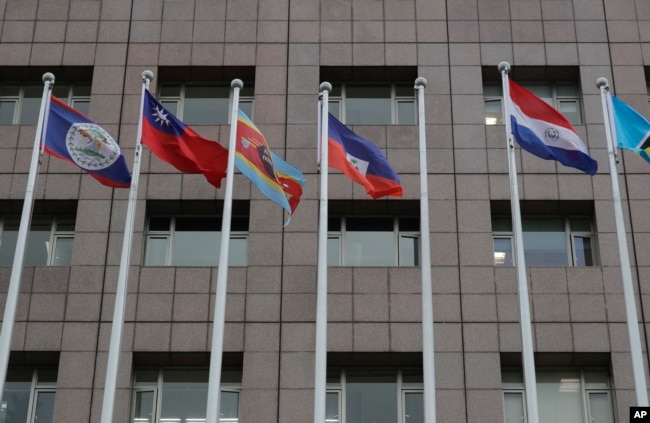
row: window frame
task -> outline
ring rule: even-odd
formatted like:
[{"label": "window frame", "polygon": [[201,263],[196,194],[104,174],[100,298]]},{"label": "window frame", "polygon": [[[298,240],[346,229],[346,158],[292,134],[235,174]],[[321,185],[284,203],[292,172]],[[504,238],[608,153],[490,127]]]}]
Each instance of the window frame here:
[{"label": "window frame", "polygon": [[[158,91],[158,99],[163,106],[167,109],[167,103],[176,102],[176,111],[173,113],[179,120],[184,121],[184,114],[186,95],[187,87],[205,87],[228,88],[228,110],[232,110],[233,96],[233,91],[230,87],[229,83],[219,83],[203,81],[191,81],[187,82],[167,81],[160,84]],[[254,120],[254,86],[247,86],[240,91],[239,101],[240,109],[242,104],[250,104],[250,113],[249,118]],[[225,125],[231,123],[231,113],[226,113],[226,120],[223,122],[219,121],[215,122],[195,123],[191,125],[202,126]],[[161,94],[162,90],[170,87],[179,87],[179,94],[175,96]],[[252,94],[241,95],[244,90],[253,92]],[[225,99],[225,97],[212,97],[218,99]]]},{"label": "window frame", "polygon": [[[25,260],[30,247],[30,236],[34,223],[47,222],[50,228],[49,240],[46,241],[47,255],[46,262],[41,264],[25,264],[25,266],[30,266],[67,267],[71,266],[72,252],[70,256],[70,263],[64,264],[56,264],[57,255],[56,253],[60,239],[71,239],[74,244],[75,230],[62,230],[58,228],[61,221],[69,220],[73,226],[76,225],[76,217],[66,216],[42,215],[34,215],[31,220],[26,242],[25,251]],[[20,224],[20,216],[4,216],[0,218],[0,247],[5,234],[5,229],[8,221],[17,223],[16,235],[18,233]],[[9,263],[4,266],[11,265],[15,256],[15,247],[14,245],[13,255]]]},{"label": "window frame", "polygon": [[[610,375],[604,368],[578,367],[541,367],[536,369],[536,372],[579,371],[580,375],[580,383],[581,405],[583,416],[583,421],[579,423],[589,423],[593,420],[591,419],[592,411],[590,401],[590,394],[607,394],[610,423],[615,423],[613,400],[613,387],[611,386]],[[527,423],[528,421],[526,402],[526,392],[523,378],[521,383],[510,382],[508,387],[502,385],[503,416],[505,422],[506,410],[506,406],[505,395],[513,393],[521,394],[523,414],[523,419],[521,423]],[[608,388],[589,386],[591,384],[586,381],[585,372],[596,370],[603,374],[607,374],[608,384]],[[509,370],[518,370],[521,375],[521,368],[506,368]]]},{"label": "window frame", "polygon": [[[424,383],[408,382],[404,382],[404,368],[387,368],[384,370],[395,370],[396,376],[395,380],[397,393],[396,398],[396,409],[398,414],[396,423],[406,423],[405,395],[408,393],[419,393],[423,395],[424,391]],[[325,420],[326,423],[347,423],[347,368],[335,369],[339,371],[338,383],[329,381],[326,388],[326,395],[330,393],[337,393],[339,397],[338,403],[339,405],[339,420]],[[381,370],[385,369],[367,368],[368,371]],[[364,370],[366,368],[354,368],[355,371]]]},{"label": "window frame", "polygon": [[[173,265],[174,237],[177,218],[183,218],[202,217],[220,219],[220,216],[212,215],[172,215],[174,216],[153,214],[147,217],[145,236],[145,242],[143,266],[148,267],[216,267],[217,263],[198,266],[192,265]],[[160,265],[152,265],[148,264],[149,256],[149,250],[151,245],[150,240],[153,238],[162,239],[166,239],[166,248],[164,264]],[[150,226],[151,218],[164,218],[169,219],[169,230],[165,231],[151,231]],[[248,251],[248,245],[249,231],[231,230],[230,235],[230,243],[232,244],[233,240],[246,240],[246,248]],[[247,256],[244,259],[245,263],[241,264],[231,262],[235,257],[231,253],[229,256],[229,267],[244,267],[248,265]],[[221,230],[215,232],[221,236]]]},{"label": "window frame", "polygon": [[[353,215],[351,216],[334,216],[335,219],[339,219],[340,225],[340,230],[328,231],[327,239],[328,243],[332,240],[338,240],[338,264],[330,264],[331,257],[328,253],[328,267],[382,267],[367,264],[355,265],[347,264],[346,256],[346,249],[347,219],[355,219],[367,217],[393,219],[393,228],[392,232],[393,236],[392,242],[393,248],[393,262],[386,267],[417,267],[420,265],[421,249],[421,232],[409,230],[400,231],[400,218],[417,218],[419,223],[419,217],[411,216],[365,216]],[[414,258],[415,264],[411,265],[402,264],[405,260],[402,256],[402,252],[401,241],[406,238],[412,238],[418,241],[416,254]]]},{"label": "window frame", "polygon": [[[11,122],[0,122],[0,125],[36,125],[38,122],[23,122],[23,109],[25,106],[25,98],[38,98],[40,107],[40,100],[42,96],[36,97],[25,97],[25,92],[27,88],[41,87],[41,91],[43,85],[36,82],[16,81],[7,81],[0,84],[0,87],[7,86],[11,86],[18,87],[18,94],[14,95],[0,95],[0,103],[5,102],[13,102],[14,106],[13,115]],[[76,108],[74,103],[84,101],[90,103],[90,95],[91,83],[62,82],[54,85],[52,91],[59,91],[66,87],[68,92],[65,96],[59,95],[57,96],[60,100],[85,114],[89,111],[85,108]],[[75,90],[82,86],[88,90],[88,94],[76,95]]]},{"label": "window frame", "polygon": [[[337,86],[334,91],[340,91],[339,95],[329,95],[329,105],[338,104],[338,117],[335,113],[331,113],[342,123],[347,124],[347,102],[348,98],[347,91],[349,87],[384,87],[388,86],[390,89],[390,102],[391,106],[390,117],[390,122],[382,123],[349,123],[352,125],[417,125],[418,121],[417,100],[416,102],[415,89],[412,96],[398,95],[397,92],[398,88],[410,86],[411,85],[406,83],[386,82],[378,82],[367,83],[343,82],[336,83]],[[410,102],[413,106],[413,122],[400,123],[399,118],[398,108],[400,102]]]},{"label": "window frame", "polygon": [[[576,105],[577,112],[576,113],[580,120],[576,122],[571,121],[566,115],[562,114],[572,125],[585,125],[584,109],[582,102],[582,97],[579,83],[568,81],[525,81],[518,83],[524,88],[532,92],[538,97],[545,101],[558,111],[561,109],[561,104],[570,102]],[[483,99],[485,115],[484,124],[487,126],[500,125],[504,125],[505,107],[503,97],[503,89],[501,85],[494,83],[483,83]],[[488,122],[488,118],[487,113],[487,102],[500,102],[500,116],[497,116],[495,122]],[[534,91],[530,86],[543,86],[551,89],[551,98],[552,102],[548,102],[549,97],[543,97]],[[558,94],[559,87],[570,87],[575,88],[576,96]],[[486,91],[493,91],[493,88],[500,88],[500,94],[485,94]]]},{"label": "window frame", "polygon": [[[564,266],[532,266],[535,267],[594,267],[599,265],[599,258],[597,252],[597,238],[593,220],[591,216],[581,215],[559,215],[555,216],[531,214],[522,216],[522,223],[528,219],[562,219],[564,226],[565,245],[567,252],[567,264]],[[494,267],[511,267],[516,266],[516,261],[514,231],[512,229],[509,231],[492,231],[494,262]],[[592,252],[592,265],[577,266],[578,260],[576,256],[577,250],[574,239],[577,237],[588,238],[591,240]],[[512,256],[512,265],[496,265],[496,251],[494,251],[494,239],[509,239]],[[588,220],[591,228],[591,232],[576,230],[571,229],[571,219],[583,219]],[[493,215],[491,220],[498,219],[508,219],[511,223],[511,217],[504,215]],[[524,255],[526,252],[526,247],[524,244]],[[526,232],[522,230],[522,235]]]},{"label": "window frame", "polygon": [[[36,416],[39,394],[44,393],[53,393],[56,397],[56,388],[58,380],[54,382],[43,382],[39,380],[39,370],[45,369],[45,367],[33,367],[31,370],[32,376],[31,376],[29,396],[27,410],[27,423],[36,423]],[[3,408],[0,405],[0,412],[4,412]],[[2,406],[6,405],[6,400],[4,400]],[[3,397],[5,396],[3,392]]]},{"label": "window frame", "polygon": [[[136,398],[138,393],[153,392],[153,405],[152,409],[154,414],[151,421],[146,423],[160,423],[162,408],[162,397],[164,389],[164,376],[165,370],[173,370],[175,371],[187,369],[196,370],[203,370],[209,375],[209,368],[199,367],[201,368],[191,367],[138,367],[134,369],[132,376],[130,401],[131,401],[129,418],[135,423],[140,422],[140,419],[136,420],[135,415],[136,407],[137,403]],[[240,378],[240,382],[236,383],[221,382],[220,391],[220,396],[225,392],[232,392],[238,394],[238,408],[237,412],[238,416],[236,421],[228,418],[223,419],[219,417],[219,423],[237,423],[241,415],[241,400],[242,384]],[[139,371],[157,371],[157,375],[156,382],[150,382],[152,385],[144,386],[136,386],[136,373]],[[221,407],[222,401],[219,402]]]}]

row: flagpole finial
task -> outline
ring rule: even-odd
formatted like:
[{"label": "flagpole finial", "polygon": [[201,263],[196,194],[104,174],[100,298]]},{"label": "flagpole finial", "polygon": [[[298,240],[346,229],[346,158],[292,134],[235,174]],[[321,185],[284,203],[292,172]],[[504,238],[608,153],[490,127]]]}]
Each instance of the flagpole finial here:
[{"label": "flagpole finial", "polygon": [[53,73],[47,72],[42,75],[42,79],[44,83],[51,82],[52,84],[55,80],[55,77]]},{"label": "flagpole finial", "polygon": [[151,82],[154,78],[154,73],[150,70],[146,70],[142,72],[142,76],[143,82]]},{"label": "flagpole finial", "polygon": [[231,83],[231,88],[237,88],[242,89],[244,85],[242,80],[238,79],[234,79]]},{"label": "flagpole finial", "polygon": [[501,62],[500,62],[498,66],[499,71],[503,73],[504,71],[507,73],[509,73],[511,67],[509,63],[505,61]]},{"label": "flagpole finial", "polygon": [[426,88],[427,84],[427,80],[423,77],[418,77],[415,81],[415,88],[419,88],[420,86],[424,88]]},{"label": "flagpole finial", "polygon": [[319,90],[320,92],[327,91],[328,93],[332,91],[332,85],[328,82],[322,82],[320,85]]},{"label": "flagpole finial", "polygon": [[596,84],[598,88],[603,88],[603,87],[608,90],[609,86],[607,78],[601,77],[597,79]]}]

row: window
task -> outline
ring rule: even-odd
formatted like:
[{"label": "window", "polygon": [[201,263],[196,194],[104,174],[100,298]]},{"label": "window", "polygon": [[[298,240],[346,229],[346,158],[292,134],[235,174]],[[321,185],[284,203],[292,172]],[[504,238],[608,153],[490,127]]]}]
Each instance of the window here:
[{"label": "window", "polygon": [[[575,423],[613,423],[611,388],[607,371],[602,369],[574,368],[543,369],[538,368],[536,372],[538,404],[540,423],[570,422]],[[527,423],[527,418],[525,410],[525,393],[521,368],[503,368],[502,373],[502,381],[505,423]]]},{"label": "window", "polygon": [[344,123],[351,125],[359,124],[368,125],[407,124],[416,124],[416,103],[413,83],[397,84],[393,83],[377,84],[364,84],[342,83],[334,85],[329,97],[329,112]]},{"label": "window", "polygon": [[[520,85],[544,100],[560,112],[573,124],[582,124],[582,115],[580,103],[580,93],[577,85],[570,83],[535,83],[521,82]],[[500,83],[499,85],[484,85],[484,100],[486,113],[485,124],[490,125],[503,124],[503,114],[502,87]]]},{"label": "window", "polygon": [[347,125],[389,125],[393,124],[412,125],[417,122],[417,108],[414,85],[414,81],[418,76],[418,68],[413,66],[320,66],[320,81],[327,81],[331,83],[333,88],[329,95],[329,112]]},{"label": "window", "polygon": [[[206,421],[207,398],[209,379],[209,368],[157,368],[151,369],[141,368],[134,371],[132,407],[132,423],[200,423]],[[237,423],[239,419],[239,399],[241,388],[241,371],[223,369],[221,377],[221,391],[219,416],[222,423]]]},{"label": "window", "polygon": [[[535,216],[522,216],[522,222],[524,253],[527,266],[545,266],[554,267],[574,266],[578,267],[591,266],[596,265],[595,238],[591,218],[582,216],[569,217]],[[493,216],[492,221],[494,252],[494,266],[514,266],[513,254],[514,246],[514,240],[512,230],[512,222],[510,216]]]},{"label": "window", "polygon": [[356,216],[350,217],[333,217],[328,219],[328,266],[418,266],[420,249],[419,218],[409,217]]},{"label": "window", "polygon": [[[25,266],[71,266],[72,246],[74,237],[75,217],[58,217],[34,216],[32,220],[25,253]],[[12,265],[14,258],[20,221],[20,217],[0,218],[1,235],[0,240],[0,265]]]},{"label": "window", "polygon": [[[221,234],[221,218],[216,216],[151,216],[148,223],[145,265],[150,266],[217,266],[219,261]],[[247,257],[248,217],[232,217],[231,230],[229,253],[229,266],[245,266]]]},{"label": "window", "polygon": [[[164,83],[159,90],[160,101],[164,107],[188,125],[216,125],[229,123],[230,111],[232,103],[230,82],[219,85],[218,84],[198,83]],[[239,106],[252,120],[253,116],[253,86],[246,85],[240,91]]]},{"label": "window", "polygon": [[[16,83],[4,83],[0,85],[0,124],[15,124],[32,125],[37,124],[43,92],[43,83],[26,84]],[[89,83],[77,83],[73,84],[59,83],[55,82],[52,91],[53,95],[85,114],[88,114],[90,102],[90,91],[91,87]]]},{"label": "window", "polygon": [[57,368],[8,367],[5,388],[0,405],[0,422],[7,423],[53,423],[54,401],[57,378]]},{"label": "window", "polygon": [[326,398],[326,423],[420,423],[424,421],[423,395],[423,382],[421,369],[395,369],[383,368],[381,369],[333,369],[328,372],[328,380]]}]

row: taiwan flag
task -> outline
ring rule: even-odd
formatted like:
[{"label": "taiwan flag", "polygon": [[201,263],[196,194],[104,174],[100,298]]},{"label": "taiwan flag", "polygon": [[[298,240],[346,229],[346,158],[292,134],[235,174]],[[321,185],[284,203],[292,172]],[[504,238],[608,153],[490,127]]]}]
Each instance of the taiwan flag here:
[{"label": "taiwan flag", "polygon": [[377,146],[371,142],[359,136],[353,132],[329,113],[328,120],[328,126],[329,166],[341,171],[351,179],[365,187],[367,193],[374,199],[386,196],[403,196],[403,191],[399,177],[390,166],[386,158]]},{"label": "taiwan flag", "polygon": [[203,174],[213,186],[220,188],[222,179],[226,176],[228,150],[215,141],[208,140],[199,135],[163,107],[148,90],[145,90],[142,124],[142,140],[157,157],[173,166],[181,172],[195,174]]},{"label": "taiwan flag", "polygon": [[596,160],[590,157],[585,146],[567,119],[558,111],[546,102],[509,79],[509,90],[510,96],[508,100],[512,134],[521,147],[531,153],[543,159],[558,161],[564,165],[578,169],[591,175],[596,174],[598,166]]},{"label": "taiwan flag", "polygon": [[121,188],[130,188],[131,177],[124,157],[119,146],[108,132],[78,111],[70,107],[55,97],[51,96],[45,136],[44,150],[51,155],[72,163],[84,170],[102,184],[110,187]]}]

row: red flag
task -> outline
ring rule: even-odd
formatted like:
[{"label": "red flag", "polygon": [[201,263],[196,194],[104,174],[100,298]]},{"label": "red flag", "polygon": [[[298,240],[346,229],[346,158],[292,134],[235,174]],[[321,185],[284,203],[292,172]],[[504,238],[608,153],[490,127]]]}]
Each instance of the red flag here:
[{"label": "red flag", "polygon": [[148,146],[152,152],[162,160],[172,165],[181,172],[197,174],[202,173],[210,183],[220,189],[222,178],[226,176],[228,150],[215,141],[203,138],[168,111],[145,89],[145,97],[142,124],[142,142]]}]

